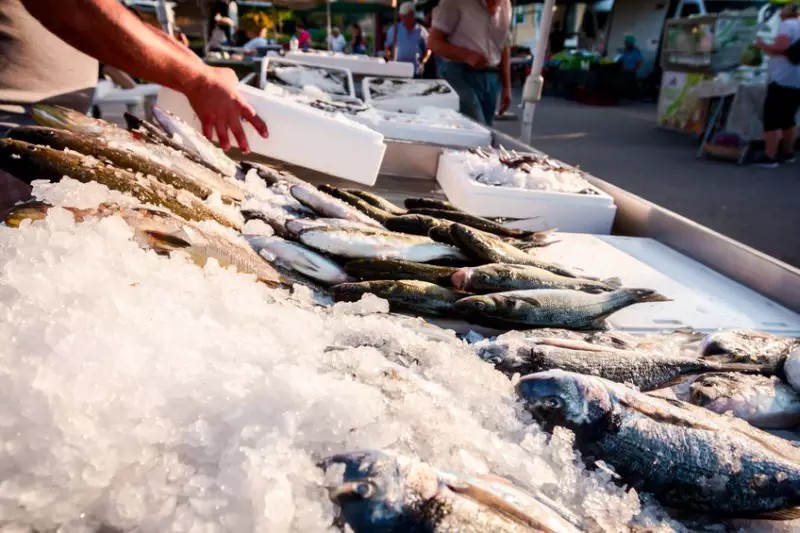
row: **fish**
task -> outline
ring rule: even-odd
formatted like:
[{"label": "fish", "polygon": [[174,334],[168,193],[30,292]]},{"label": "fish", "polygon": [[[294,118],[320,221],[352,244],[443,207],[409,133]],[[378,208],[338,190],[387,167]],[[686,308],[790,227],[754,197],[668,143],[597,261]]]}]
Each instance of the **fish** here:
[{"label": "fish", "polygon": [[262,256],[266,255],[267,260],[277,262],[319,282],[330,284],[338,284],[352,280],[340,265],[328,258],[298,243],[276,237],[254,236],[247,236],[248,243]]},{"label": "fish", "polygon": [[325,459],[320,465],[331,478],[336,468],[345,468],[329,488],[329,499],[339,507],[339,521],[347,524],[354,533],[371,533],[376,532],[395,533],[414,532],[447,533],[459,532],[468,533],[578,533],[584,529],[576,516],[543,495],[519,487],[509,480],[494,476],[472,476],[439,470],[426,463],[394,453],[374,450],[365,450],[334,455]]},{"label": "fish", "polygon": [[455,311],[467,320],[490,327],[498,327],[506,329],[519,329],[535,327],[559,327],[575,329],[583,329],[597,326],[608,316],[621,309],[637,303],[670,301],[669,299],[650,289],[621,288],[612,292],[593,294],[563,289],[543,289],[505,292],[462,298],[454,307]]},{"label": "fish", "polygon": [[793,387],[796,392],[800,393],[800,347],[798,347],[789,352],[784,362],[782,370],[787,382]]},{"label": "fish", "polygon": [[449,285],[450,278],[457,269],[453,267],[436,266],[427,264],[400,260],[380,259],[356,259],[347,262],[344,266],[345,271],[352,276],[364,280],[418,280],[445,286]]},{"label": "fish", "polygon": [[397,216],[407,214],[406,210],[398,206],[378,195],[365,190],[355,189],[342,189],[347,193],[358,197],[370,204],[384,211]]},{"label": "fish", "polygon": [[743,372],[758,373],[764,370],[757,365],[717,363],[690,357],[659,354],[633,350],[621,350],[562,339],[528,339],[517,341],[490,342],[480,348],[477,354],[484,360],[490,362],[499,370],[510,377],[516,374],[529,374],[555,369],[597,376],[620,383],[630,384],[645,392],[670,385],[682,377],[707,372]]},{"label": "fish", "polygon": [[406,312],[429,316],[444,316],[450,314],[452,306],[462,295],[431,283],[413,280],[379,280],[337,284],[330,289],[336,301],[359,301],[364,294],[373,294],[388,301],[393,311]]},{"label": "fish", "polygon": [[318,214],[325,217],[345,219],[359,222],[379,228],[382,228],[381,224],[377,221],[365,215],[348,204],[330,195],[311,186],[303,185],[293,185],[290,189],[291,195],[303,205],[311,209]]},{"label": "fish", "polygon": [[459,211],[455,211],[446,209],[413,208],[409,210],[409,214],[420,214],[452,221],[476,229],[502,237],[525,238],[529,238],[534,236],[535,232],[509,228],[490,220]]},{"label": "fish", "polygon": [[733,373],[714,373],[700,376],[694,380],[690,386],[690,402],[720,414],[730,413],[758,428],[781,429],[791,428],[800,425],[800,396],[793,388],[774,376],[771,377]]},{"label": "fish", "polygon": [[613,469],[620,479],[640,492],[650,493],[665,506],[722,518],[740,517],[787,520],[800,516],[800,449],[784,441],[735,418],[721,415],[685,402],[654,397],[602,378],[557,370],[523,376],[516,386],[516,391],[526,409],[543,429],[549,432],[556,427],[566,428],[575,434],[575,445],[589,465],[601,461]]},{"label": "fish", "polygon": [[[185,252],[196,265],[203,267],[212,257],[223,267],[231,266],[239,272],[253,275],[259,280],[272,287],[285,286],[287,280],[271,265],[244,243],[240,243],[221,235],[207,231],[166,211],[144,207],[124,207],[113,204],[101,204],[98,208],[82,209],[67,208],[79,223],[89,218],[104,218],[115,216],[122,218],[134,231],[134,238],[141,247],[166,255],[175,252]],[[39,220],[45,217],[52,206],[39,202],[20,205],[7,216],[6,223],[12,227],[18,227],[22,220]]]},{"label": "fish", "polygon": [[539,260],[529,253],[521,250],[503,241],[499,238],[474,229],[464,225],[456,223],[450,227],[450,236],[460,249],[470,257],[483,263],[503,263],[532,266],[540,268],[561,276],[578,278],[576,274],[564,267]]},{"label": "fish", "polygon": [[438,242],[455,245],[455,242],[450,235],[450,226],[454,223],[425,215],[407,214],[406,215],[389,217],[383,223],[386,228],[393,231],[415,235],[427,236]]},{"label": "fish", "polygon": [[700,348],[702,357],[741,362],[765,362],[771,364],[776,371],[782,368],[789,352],[800,345],[800,339],[796,338],[778,336],[754,330],[724,330],[709,334],[701,342]]},{"label": "fish", "polygon": [[341,257],[351,258],[396,259],[422,263],[440,261],[450,261],[461,262],[467,259],[457,248],[432,241],[430,238],[378,231],[359,231],[335,228],[312,228],[300,232],[297,239],[306,245],[326,253]]},{"label": "fish", "polygon": [[295,185],[303,185],[308,187],[312,187],[312,185],[294,175],[293,173],[267,165],[250,161],[240,161],[239,166],[245,175],[250,171],[254,171],[266,184],[269,188],[280,184]]},{"label": "fish", "polygon": [[162,129],[188,151],[194,154],[224,177],[235,177],[239,171],[238,165],[221,150],[194,128],[173,114],[154,105],[152,111],[153,117]]},{"label": "fish", "polygon": [[192,194],[163,183],[150,176],[138,174],[99,162],[95,159],[21,141],[5,138],[0,140],[0,168],[24,181],[30,182],[35,179],[46,179],[57,181],[66,176],[85,183],[95,181],[115,190],[129,193],[142,202],[160,206],[187,220],[213,220],[225,226],[240,230],[241,223],[213,210]]},{"label": "fish", "polygon": [[125,150],[146,158],[187,178],[198,182],[220,193],[223,198],[240,201],[245,198],[244,190],[233,180],[229,180],[204,166],[186,157],[183,152],[162,144],[155,144],[138,138],[132,133],[107,122],[89,117],[76,111],[63,107],[37,104],[33,106],[32,114],[36,122],[43,126],[96,136],[109,147]]},{"label": "fish", "polygon": [[601,292],[610,292],[617,289],[621,286],[621,282],[616,278],[603,281],[598,281],[585,278],[560,276],[552,272],[535,266],[495,263],[472,267],[465,267],[458,270],[452,275],[452,282],[453,286],[462,290],[473,292],[496,292],[535,289],[571,289],[594,293]]},{"label": "fish", "polygon": [[448,201],[431,198],[407,198],[404,202],[405,207],[408,209],[424,208],[429,209],[435,209],[455,211],[460,212],[464,212]]},{"label": "fish", "polygon": [[381,232],[382,228],[377,228],[371,225],[360,222],[345,219],[327,218],[299,218],[286,221],[285,225],[287,230],[292,236],[296,237],[303,231],[307,229],[318,228],[316,229],[325,228],[348,229],[356,231]]},{"label": "fish", "polygon": [[394,215],[367,202],[359,197],[337,188],[329,185],[320,185],[319,190],[339,199],[356,208],[356,209],[370,218],[383,224],[383,222]]}]

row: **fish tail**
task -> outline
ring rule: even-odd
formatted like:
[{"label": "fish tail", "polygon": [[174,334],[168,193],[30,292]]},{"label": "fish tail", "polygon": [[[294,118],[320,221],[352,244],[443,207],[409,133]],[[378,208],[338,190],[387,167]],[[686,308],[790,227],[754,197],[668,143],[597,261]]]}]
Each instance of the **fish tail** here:
[{"label": "fish tail", "polygon": [[622,285],[622,280],[618,277],[612,277],[605,279],[601,281],[607,285],[608,285],[614,289],[619,289]]}]

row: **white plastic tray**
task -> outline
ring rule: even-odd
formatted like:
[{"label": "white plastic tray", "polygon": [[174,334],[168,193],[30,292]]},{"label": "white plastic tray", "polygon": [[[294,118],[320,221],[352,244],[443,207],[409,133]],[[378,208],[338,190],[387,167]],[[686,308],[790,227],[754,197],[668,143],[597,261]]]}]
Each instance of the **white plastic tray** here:
[{"label": "white plastic tray", "polygon": [[674,301],[638,304],[614,313],[606,321],[611,327],[633,332],[654,332],[684,327],[706,332],[722,329],[748,328],[789,336],[800,336],[800,315],[662,244],[652,239],[615,236],[603,236],[576,234],[558,234],[559,243],[535,251],[537,258],[581,269],[586,275],[603,278],[618,276],[626,287],[655,289]]},{"label": "white plastic tray", "polygon": [[[379,132],[389,139],[429,143],[449,147],[468,148],[491,145],[491,131],[459,114],[454,114],[451,120],[457,120],[464,128],[454,128],[438,122],[410,123],[412,115],[405,113],[400,113],[389,111],[377,110],[372,116],[365,114],[355,115],[352,119]],[[375,115],[381,118],[376,119]]]},{"label": "white plastic tray", "polygon": [[[277,66],[295,66],[336,72],[345,76],[348,94],[344,95],[336,93],[326,93],[335,98],[348,96],[351,98],[356,98],[355,85],[350,70],[344,68],[315,65],[308,65],[297,61],[276,57],[266,57],[262,60],[259,75],[259,87],[263,89],[267,82],[267,71],[270,64]],[[302,90],[302,87],[295,88]]]},{"label": "white plastic tray", "polygon": [[556,228],[562,231],[598,234],[609,234],[617,211],[611,196],[599,190],[597,195],[576,194],[484,185],[467,176],[460,153],[452,151],[444,151],[439,159],[437,173],[437,180],[450,201],[459,208],[478,216],[522,219],[522,223],[514,225],[521,227],[537,229]]},{"label": "white plastic tray", "polygon": [[383,59],[366,56],[326,52],[297,52],[287,52],[286,58],[310,65],[319,65],[343,68],[349,69],[354,75],[412,78],[414,73],[413,64],[404,62],[387,62]]},{"label": "white plastic tray", "polygon": [[[399,78],[385,78],[365,77],[362,82],[362,93],[365,103],[369,104],[378,109],[401,112],[416,112],[419,108],[428,106],[459,110],[459,97],[447,81],[440,79],[435,80]],[[449,92],[441,94],[436,94],[413,96],[394,95],[389,97],[372,98],[372,86],[375,79],[400,82],[424,88],[430,87],[434,82],[446,86]]]},{"label": "white plastic tray", "polygon": [[[372,186],[376,180],[386,147],[383,141],[383,135],[340,116],[334,117],[322,111],[267,94],[258,89],[240,84],[240,91],[268,126],[270,134],[268,139],[261,138],[249,124],[245,124],[245,131],[252,151],[266,156],[356,182]],[[185,96],[180,93],[164,88],[159,94],[158,105],[173,112],[196,128],[200,129],[200,122]]]}]

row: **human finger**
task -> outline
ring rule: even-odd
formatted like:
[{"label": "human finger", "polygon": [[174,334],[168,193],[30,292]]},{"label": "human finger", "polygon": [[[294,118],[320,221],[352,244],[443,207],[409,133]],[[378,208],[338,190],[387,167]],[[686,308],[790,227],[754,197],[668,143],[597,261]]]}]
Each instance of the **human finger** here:
[{"label": "human finger", "polygon": [[233,116],[230,121],[228,125],[235,139],[238,146],[243,153],[247,153],[250,151],[248,142],[240,121],[238,116]]},{"label": "human finger", "polygon": [[230,148],[230,144],[228,136],[228,124],[224,117],[218,117],[215,123],[215,128],[218,142],[221,148],[226,151]]},{"label": "human finger", "polygon": [[205,117],[207,118],[201,119],[203,135],[210,141],[213,141],[213,133],[214,123],[212,119]]},{"label": "human finger", "polygon": [[256,114],[254,109],[246,102],[242,102],[241,113],[243,118],[249,122],[263,138],[267,138],[269,135],[268,128],[265,122]]}]

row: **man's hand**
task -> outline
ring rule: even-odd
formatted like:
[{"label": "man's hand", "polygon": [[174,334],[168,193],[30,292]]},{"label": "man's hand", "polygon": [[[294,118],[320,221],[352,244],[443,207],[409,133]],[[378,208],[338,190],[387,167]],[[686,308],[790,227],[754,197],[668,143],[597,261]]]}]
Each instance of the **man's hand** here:
[{"label": "man's hand", "polygon": [[759,38],[755,40],[753,44],[755,48],[762,50],[764,50],[767,45],[766,44],[762,39]]},{"label": "man's hand", "polygon": [[262,137],[266,138],[268,134],[267,125],[256,115],[254,110],[239,93],[238,86],[239,81],[233,70],[226,68],[207,67],[195,78],[189,81],[183,90],[202,123],[203,134],[211,141],[214,131],[223,150],[228,150],[230,146],[228,130],[232,132],[240,149],[244,152],[249,152],[249,146],[240,121],[245,120],[249,121]]},{"label": "man's hand", "polygon": [[465,57],[465,63],[472,68],[478,70],[486,68],[488,65],[488,59],[482,54],[478,52],[471,50],[466,50]]},{"label": "man's hand", "polygon": [[510,86],[505,86],[502,90],[498,114],[502,114],[506,112],[509,108],[512,102],[512,94]]}]

